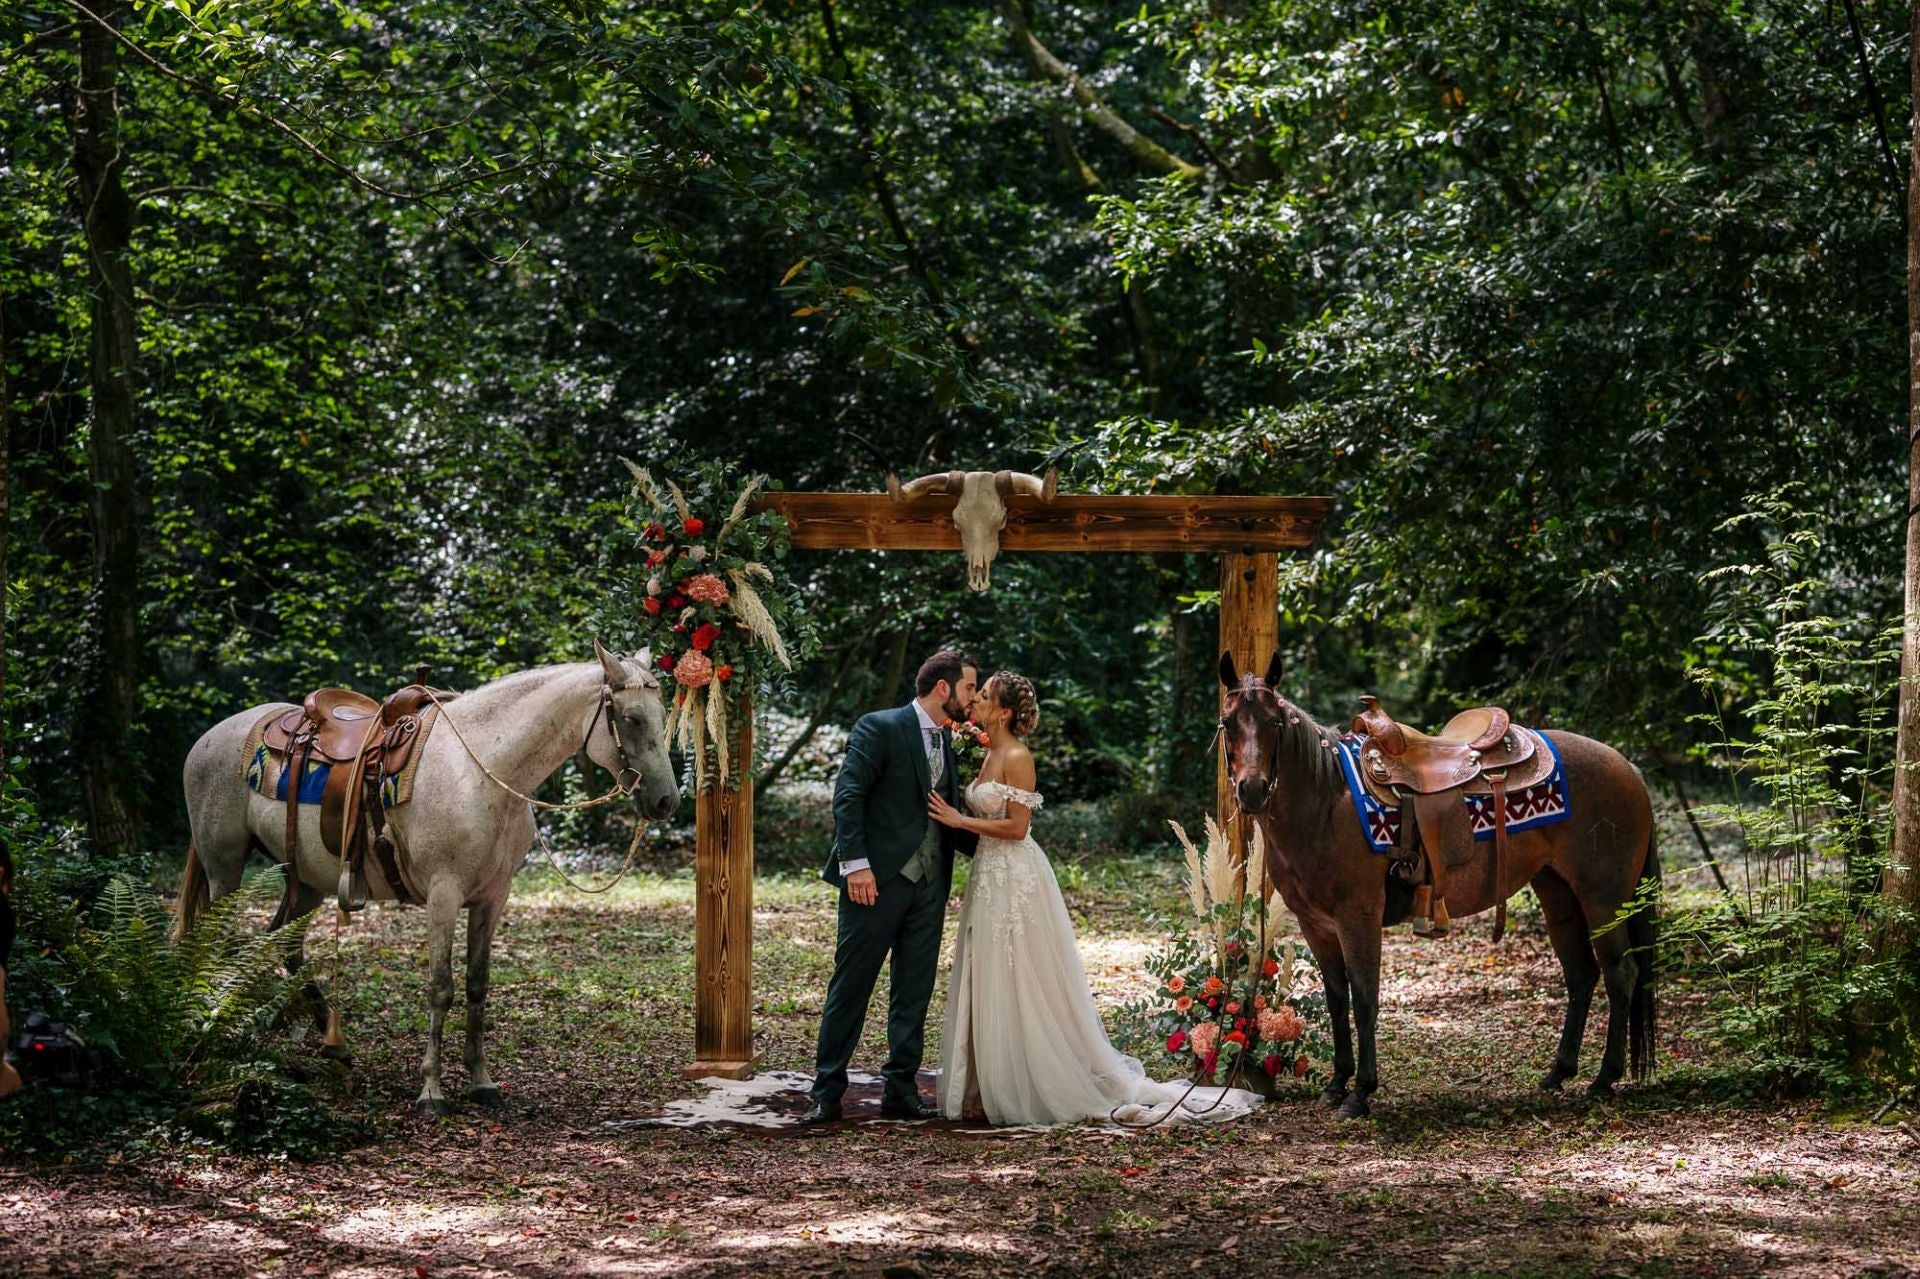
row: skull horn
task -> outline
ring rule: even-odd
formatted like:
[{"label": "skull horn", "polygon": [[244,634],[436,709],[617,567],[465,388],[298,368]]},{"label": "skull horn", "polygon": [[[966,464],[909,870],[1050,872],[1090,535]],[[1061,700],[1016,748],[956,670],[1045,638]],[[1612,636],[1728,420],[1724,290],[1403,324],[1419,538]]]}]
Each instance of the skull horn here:
[{"label": "skull horn", "polygon": [[888,491],[895,501],[909,501],[932,492],[960,493],[964,485],[965,473],[960,471],[928,474],[902,485],[894,475],[888,475]]},{"label": "skull horn", "polygon": [[1017,494],[1037,497],[1043,502],[1051,502],[1057,493],[1057,468],[1049,468],[1044,478],[1027,473],[1004,470],[996,473],[995,480],[996,488],[1002,496]]}]

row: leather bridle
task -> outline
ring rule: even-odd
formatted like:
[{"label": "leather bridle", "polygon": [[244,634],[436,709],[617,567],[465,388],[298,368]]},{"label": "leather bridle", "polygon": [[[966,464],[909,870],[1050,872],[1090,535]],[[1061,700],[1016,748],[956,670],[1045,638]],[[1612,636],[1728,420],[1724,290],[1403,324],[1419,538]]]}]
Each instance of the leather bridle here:
[{"label": "leather bridle", "polygon": [[[609,681],[603,680],[601,694],[601,714],[596,718],[605,722],[615,749],[618,766],[614,778],[616,790],[623,795],[631,795],[638,789],[643,779],[640,770],[632,766],[625,750],[618,723],[619,717],[614,707],[613,694]],[[588,733],[589,742],[591,737],[591,727]],[[645,687],[658,687],[656,683]]]},{"label": "leather bridle", "polygon": [[[1239,808],[1241,815],[1256,816],[1263,814],[1271,802],[1278,783],[1277,771],[1271,769],[1261,778],[1262,790],[1259,805]],[[1228,691],[1229,700],[1238,699],[1255,692],[1266,692],[1278,702],[1278,697],[1259,677],[1249,676],[1241,685]],[[1274,714],[1269,722],[1260,726],[1262,735],[1269,727],[1274,732],[1270,758],[1277,761],[1279,746],[1279,736],[1284,708],[1277,706]],[[1216,733],[1215,742],[1223,749],[1230,712],[1223,712]],[[1231,759],[1223,759],[1228,771],[1229,791],[1236,804],[1240,803],[1238,786],[1233,783]],[[1256,749],[1262,744],[1256,737]]]}]

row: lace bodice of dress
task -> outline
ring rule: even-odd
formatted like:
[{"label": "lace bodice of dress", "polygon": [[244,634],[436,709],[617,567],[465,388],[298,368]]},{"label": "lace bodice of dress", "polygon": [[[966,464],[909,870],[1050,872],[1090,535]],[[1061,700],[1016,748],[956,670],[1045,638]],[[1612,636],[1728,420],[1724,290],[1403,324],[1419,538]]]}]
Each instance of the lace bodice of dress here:
[{"label": "lace bodice of dress", "polygon": [[1021,789],[1000,781],[976,781],[968,789],[969,805],[975,815],[989,820],[1004,818],[1009,800],[1020,803],[1032,813],[1040,809],[1045,801],[1040,793]]}]

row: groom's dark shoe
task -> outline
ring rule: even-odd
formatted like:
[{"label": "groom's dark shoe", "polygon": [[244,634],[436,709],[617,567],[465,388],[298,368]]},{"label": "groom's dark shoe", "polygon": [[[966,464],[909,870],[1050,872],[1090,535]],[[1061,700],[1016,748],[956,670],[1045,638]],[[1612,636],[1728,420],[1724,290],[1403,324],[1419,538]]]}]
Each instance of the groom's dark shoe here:
[{"label": "groom's dark shoe", "polygon": [[813,1105],[802,1117],[799,1122],[805,1125],[815,1125],[839,1121],[843,1118],[841,1104],[837,1101],[816,1101]]},{"label": "groom's dark shoe", "polygon": [[881,1117],[893,1119],[930,1119],[939,1118],[941,1112],[936,1108],[926,1104],[916,1095],[912,1100],[892,1100],[884,1101],[880,1109]]}]

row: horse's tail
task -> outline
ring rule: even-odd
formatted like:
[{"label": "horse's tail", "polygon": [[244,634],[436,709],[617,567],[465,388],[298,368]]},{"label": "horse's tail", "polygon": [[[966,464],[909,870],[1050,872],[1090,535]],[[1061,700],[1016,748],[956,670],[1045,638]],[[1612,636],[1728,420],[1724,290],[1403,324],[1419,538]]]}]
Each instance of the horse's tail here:
[{"label": "horse's tail", "polygon": [[197,852],[197,845],[190,841],[189,849],[181,886],[177,920],[174,929],[175,940],[182,939],[196,927],[210,900],[209,881]]},{"label": "horse's tail", "polygon": [[1645,862],[1636,895],[1638,900],[1626,923],[1628,941],[1637,969],[1636,979],[1628,1010],[1631,1075],[1637,1081],[1646,1080],[1654,1070],[1656,1045],[1656,949],[1658,937],[1657,905],[1661,878],[1656,835],[1650,830]]}]

